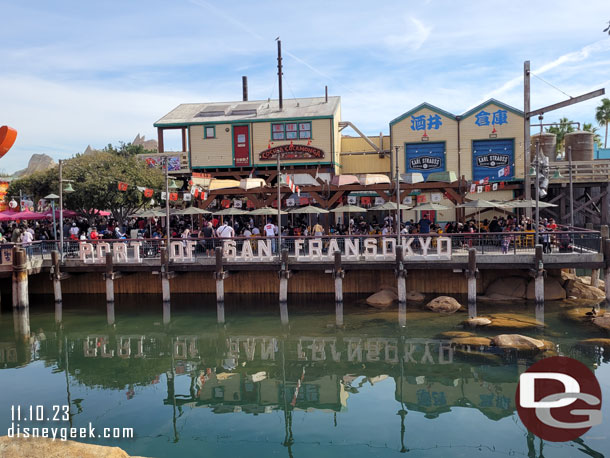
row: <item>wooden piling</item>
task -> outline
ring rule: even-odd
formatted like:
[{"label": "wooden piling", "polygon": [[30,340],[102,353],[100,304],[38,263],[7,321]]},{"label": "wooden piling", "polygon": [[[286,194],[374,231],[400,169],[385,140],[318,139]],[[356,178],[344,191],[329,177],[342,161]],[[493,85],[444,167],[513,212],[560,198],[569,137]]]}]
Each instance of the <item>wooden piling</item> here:
[{"label": "wooden piling", "polygon": [[107,309],[107,324],[112,327],[115,323],[115,307],[114,302],[109,302],[108,300],[106,305]]},{"label": "wooden piling", "polygon": [[468,267],[467,271],[468,291],[468,308],[469,318],[475,318],[477,315],[476,302],[477,280],[476,249],[470,247],[468,255]]},{"label": "wooden piling", "polygon": [[288,280],[290,276],[290,272],[288,268],[288,250],[281,250],[281,261],[279,275],[279,279],[280,283],[279,288],[279,300],[280,304],[287,302],[288,289]]},{"label": "wooden piling", "polygon": [[62,302],[61,280],[60,263],[60,255],[58,251],[54,250],[51,254],[51,277],[53,284],[54,295],[55,303],[57,304]]},{"label": "wooden piling", "polygon": [[604,242],[604,280],[606,283],[606,301],[610,301],[610,239],[606,239]]},{"label": "wooden piling", "polygon": [[540,305],[544,304],[544,281],[543,256],[543,247],[539,244],[535,244],[535,264],[534,268],[535,272],[535,301],[536,305]]},{"label": "wooden piling", "polygon": [[334,267],[333,274],[335,285],[336,324],[338,326],[343,326],[344,323],[343,318],[343,280],[345,272],[342,268],[341,261],[341,252],[337,250],[334,254]]},{"label": "wooden piling", "polygon": [[406,288],[406,279],[407,273],[404,268],[402,246],[397,244],[396,249],[396,266],[395,273],[397,281],[397,292],[399,307],[399,311],[401,303],[406,306],[406,297],[407,293]]},{"label": "wooden piling", "polygon": [[170,324],[171,318],[171,303],[169,302],[164,302],[163,305],[163,324],[166,325]]},{"label": "wooden piling", "polygon": [[106,270],[104,275],[106,284],[106,299],[107,303],[114,303],[114,282],[113,261],[113,257],[112,253],[106,253]]},{"label": "wooden piling", "polygon": [[27,259],[25,250],[18,248],[13,248],[13,274],[12,278],[13,286],[13,307],[18,308],[24,308],[29,306],[28,280],[27,263]]},{"label": "wooden piling", "polygon": [[161,272],[162,290],[162,299],[164,303],[170,302],[171,298],[170,281],[169,264],[169,260],[168,251],[167,247],[162,247],[160,251]]},{"label": "wooden piling", "polygon": [[220,325],[225,323],[224,296],[224,280],[227,276],[227,274],[223,268],[223,251],[222,247],[215,247],[215,253],[216,269],[214,273],[214,276],[216,280],[216,288],[217,310],[217,321]]}]

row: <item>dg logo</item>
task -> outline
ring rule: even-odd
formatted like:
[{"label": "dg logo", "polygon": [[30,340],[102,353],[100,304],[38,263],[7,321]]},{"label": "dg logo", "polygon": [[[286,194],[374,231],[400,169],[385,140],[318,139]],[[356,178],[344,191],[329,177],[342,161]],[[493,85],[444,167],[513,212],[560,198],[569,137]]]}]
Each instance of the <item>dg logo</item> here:
[{"label": "dg logo", "polygon": [[582,363],[572,358],[558,356],[544,359],[536,363],[520,376],[516,394],[516,403],[519,416],[528,430],[544,440],[558,442],[574,440],[584,434],[592,427],[602,423],[602,398],[600,386],[593,372]]}]

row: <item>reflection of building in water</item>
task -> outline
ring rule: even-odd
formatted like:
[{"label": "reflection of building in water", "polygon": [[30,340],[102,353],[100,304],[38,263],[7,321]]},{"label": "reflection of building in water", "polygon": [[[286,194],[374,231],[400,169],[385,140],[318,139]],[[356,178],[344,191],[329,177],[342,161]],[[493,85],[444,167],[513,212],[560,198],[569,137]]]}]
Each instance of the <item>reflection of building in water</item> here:
[{"label": "reflection of building in water", "polygon": [[239,373],[224,373],[210,374],[205,381],[201,384],[201,376],[198,381],[200,388],[197,399],[197,404],[203,403],[214,408],[217,413],[240,411],[251,413],[267,413],[281,406],[286,402],[296,409],[309,409],[339,411],[346,406],[348,394],[340,382],[340,378],[335,374],[323,376],[308,380],[306,376],[297,391],[298,381],[290,381],[285,384],[279,379],[267,378],[264,372],[259,372],[253,376]]},{"label": "reflection of building in water", "polygon": [[407,375],[395,378],[396,384],[396,400],[405,404],[409,410],[424,412],[428,418],[436,418],[439,414],[451,411],[451,407],[464,407],[475,408],[491,419],[496,420],[512,415],[515,410],[514,396],[516,391],[519,372],[516,364],[506,366],[472,366],[469,373],[465,371],[457,372],[453,374]]}]

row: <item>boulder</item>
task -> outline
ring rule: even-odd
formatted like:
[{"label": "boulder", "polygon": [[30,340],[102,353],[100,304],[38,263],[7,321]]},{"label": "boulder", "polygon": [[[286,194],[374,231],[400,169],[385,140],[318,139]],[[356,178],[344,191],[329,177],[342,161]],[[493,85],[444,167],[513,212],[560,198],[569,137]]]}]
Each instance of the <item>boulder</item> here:
[{"label": "boulder", "polygon": [[[583,277],[578,277],[583,283],[589,286],[591,286],[591,276],[581,276]],[[605,292],[605,281],[601,279],[599,279],[597,288]]]},{"label": "boulder", "polygon": [[593,307],[573,307],[562,310],[561,317],[570,321],[577,322],[587,322],[592,321],[595,316],[600,316],[600,317],[604,315],[604,309],[600,309],[594,316]]},{"label": "boulder", "polygon": [[373,307],[380,309],[384,309],[390,306],[397,300],[397,296],[396,292],[390,289],[384,289],[370,296],[366,300],[367,304]]},{"label": "boulder", "polygon": [[570,280],[574,281],[578,281],[579,277],[578,276],[574,274],[569,272],[569,270],[562,270],[560,276],[562,282],[564,287],[565,287],[565,283]]},{"label": "boulder", "polygon": [[[563,287],[559,279],[555,277],[549,276],[544,280],[544,297],[545,301],[561,300],[566,299],[566,291]],[[531,279],[527,286],[526,295],[526,299],[531,300],[535,300],[535,280]]]},{"label": "boulder", "polygon": [[544,341],[521,335],[517,334],[501,334],[490,339],[495,346],[502,348],[514,349],[520,351],[542,351],[547,349],[547,345]]},{"label": "boulder", "polygon": [[423,302],[425,299],[425,295],[417,291],[409,291],[406,293],[406,297],[407,301],[412,302]]},{"label": "boulder", "polygon": [[427,308],[435,312],[446,313],[453,313],[460,309],[461,307],[460,303],[455,299],[451,297],[445,296],[440,296],[430,301],[426,306]]},{"label": "boulder", "polygon": [[7,435],[0,438],[0,456],[7,458],[37,457],[62,458],[129,458],[129,455],[119,447],[112,447],[97,445],[87,444],[69,440],[67,441],[54,440],[46,438],[9,438]]},{"label": "boulder", "polygon": [[605,300],[605,293],[599,289],[588,285],[579,280],[569,280],[565,283],[564,287],[568,296],[575,296],[579,299],[598,300]]},{"label": "boulder", "polygon": [[497,295],[497,297],[520,298],[526,298],[527,281],[525,278],[514,276],[509,276],[507,277],[501,277],[493,281],[486,289],[485,294],[487,296]]},{"label": "boulder", "polygon": [[458,337],[451,340],[451,344],[463,346],[484,347],[489,347],[491,344],[491,339],[486,337],[469,336],[471,337]]},{"label": "boulder", "polygon": [[544,326],[544,324],[539,322],[535,318],[528,316],[517,314],[504,313],[502,314],[494,314],[490,315],[491,323],[485,327],[491,329],[536,329]]},{"label": "boulder", "polygon": [[470,318],[463,323],[472,327],[482,326],[486,326],[490,324],[492,322],[490,318],[482,317],[477,317],[473,318]]},{"label": "boulder", "polygon": [[439,338],[451,338],[449,339],[468,337],[474,337],[477,335],[475,334],[470,332],[460,331],[447,331],[439,334],[438,335]]},{"label": "boulder", "polygon": [[599,316],[594,317],[592,321],[594,325],[606,330],[610,330],[610,314],[606,313],[605,315]]},{"label": "boulder", "polygon": [[589,346],[602,347],[605,349],[610,349],[610,338],[592,338],[588,339],[582,340],[578,342],[578,345],[583,346]]}]

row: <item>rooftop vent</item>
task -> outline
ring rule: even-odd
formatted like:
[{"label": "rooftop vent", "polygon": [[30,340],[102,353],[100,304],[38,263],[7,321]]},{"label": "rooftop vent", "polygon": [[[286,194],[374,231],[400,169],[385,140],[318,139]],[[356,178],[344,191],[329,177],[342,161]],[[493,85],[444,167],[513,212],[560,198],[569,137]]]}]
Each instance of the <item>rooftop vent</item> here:
[{"label": "rooftop vent", "polygon": [[243,104],[238,104],[234,106],[232,110],[230,111],[229,115],[233,116],[237,116],[256,115],[260,104],[245,103],[241,103]]},{"label": "rooftop vent", "polygon": [[225,116],[228,109],[231,105],[208,105],[194,117],[212,117]]}]

